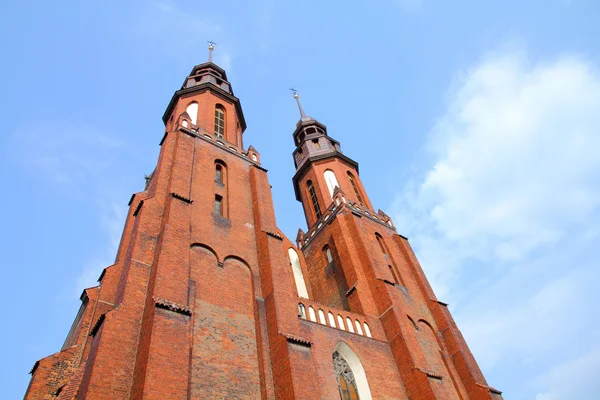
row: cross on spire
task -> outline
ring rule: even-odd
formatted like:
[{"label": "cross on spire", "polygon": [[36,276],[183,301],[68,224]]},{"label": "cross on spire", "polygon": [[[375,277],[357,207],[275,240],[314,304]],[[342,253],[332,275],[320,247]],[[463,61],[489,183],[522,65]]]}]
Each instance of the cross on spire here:
[{"label": "cross on spire", "polygon": [[215,42],[211,41],[207,41],[209,44],[208,48],[209,52],[208,62],[212,62],[212,53],[216,44]]},{"label": "cross on spire", "polygon": [[300,113],[301,119],[305,119],[306,117],[306,116],[302,107],[300,103],[298,93],[297,95],[297,90],[293,88],[288,89],[291,91],[292,91],[293,95],[296,100]]}]

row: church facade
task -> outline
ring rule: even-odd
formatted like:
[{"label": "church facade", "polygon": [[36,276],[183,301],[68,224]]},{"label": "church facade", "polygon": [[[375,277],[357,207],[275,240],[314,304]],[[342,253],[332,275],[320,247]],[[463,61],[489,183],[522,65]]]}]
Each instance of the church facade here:
[{"label": "church facade", "polygon": [[328,134],[326,126],[303,113],[293,132],[295,175],[292,180],[297,200],[303,204],[308,228],[291,241],[277,227],[269,182],[258,151],[242,142],[246,125],[240,102],[234,95],[225,71],[210,61],[194,67],[169,104],[163,118],[166,127],[156,168],[147,181],[145,190],[130,197],[129,210],[115,263],[101,271],[98,286],[83,291],[81,307],[61,351],[35,362],[25,399],[501,399],[501,392],[489,386],[445,304],[437,300],[409,244],[384,212],[374,209],[359,175],[358,163],[341,152],[340,143]]}]

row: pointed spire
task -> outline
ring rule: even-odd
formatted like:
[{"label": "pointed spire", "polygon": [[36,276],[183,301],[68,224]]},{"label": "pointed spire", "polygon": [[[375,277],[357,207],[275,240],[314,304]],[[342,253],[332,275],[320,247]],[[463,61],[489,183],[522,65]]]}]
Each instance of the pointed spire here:
[{"label": "pointed spire", "polygon": [[208,62],[212,62],[212,53],[216,44],[215,42],[211,41],[207,41],[209,44],[208,48],[209,52]]},{"label": "pointed spire", "polygon": [[299,97],[297,93],[297,90],[293,88],[290,88],[296,101],[300,112],[301,120],[305,120],[307,117],[305,114],[303,109],[299,100]]}]

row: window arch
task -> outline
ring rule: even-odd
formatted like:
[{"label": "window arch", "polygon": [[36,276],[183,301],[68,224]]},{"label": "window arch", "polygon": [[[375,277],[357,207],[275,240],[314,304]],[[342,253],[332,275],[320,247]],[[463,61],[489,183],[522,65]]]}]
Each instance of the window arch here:
[{"label": "window arch", "polygon": [[329,169],[324,172],[324,178],[331,197],[333,198],[333,194],[336,187],[340,187],[335,174],[332,170]]},{"label": "window arch", "polygon": [[334,370],[336,374],[340,396],[342,400],[371,400],[372,398],[369,386],[363,366],[358,357],[346,343],[340,342],[336,346],[332,356]]},{"label": "window arch", "polygon": [[363,204],[363,200],[359,190],[355,181],[354,177],[351,172],[348,171],[347,174],[354,191],[357,198],[357,199],[362,206]]},{"label": "window arch", "polygon": [[308,180],[307,183],[309,194],[314,211],[317,219],[320,219],[322,214],[320,208],[313,185],[311,180]]},{"label": "window arch", "polygon": [[299,296],[307,299],[309,298],[300,263],[299,258],[297,252],[293,248],[289,248],[288,253],[296,286],[297,291]]},{"label": "window arch", "polygon": [[224,138],[225,134],[225,109],[221,104],[217,104],[215,107],[214,130],[215,135],[220,138]]},{"label": "window arch", "polygon": [[186,111],[189,116],[190,116],[191,122],[194,125],[198,124],[197,123],[198,109],[198,103],[196,102],[192,102],[187,106]]}]

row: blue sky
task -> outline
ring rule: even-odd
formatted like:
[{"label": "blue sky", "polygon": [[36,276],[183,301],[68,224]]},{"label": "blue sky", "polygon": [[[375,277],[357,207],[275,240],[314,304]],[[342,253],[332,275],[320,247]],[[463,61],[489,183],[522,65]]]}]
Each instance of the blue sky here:
[{"label": "blue sky", "polygon": [[0,4],[0,42],[4,61],[0,66],[4,134],[0,136],[0,177],[4,189],[0,201],[4,221],[0,291],[4,298],[0,339],[4,397],[17,399],[24,393],[34,361],[59,350],[78,308],[81,289],[93,284],[104,267],[112,264],[131,193],[143,190],[144,175],[153,171],[163,130],[161,117],[171,96],[195,64],[206,61],[206,39],[218,42],[214,61],[226,69],[236,95],[241,99],[248,125],[244,145],[255,145],[269,174],[280,228],[291,238],[306,222],[292,192],[292,133],[299,115],[288,87],[298,88],[306,112],[327,125],[330,135],[339,140],[345,153],[360,163],[362,179],[374,205],[392,216],[400,233],[408,236],[439,298],[447,302],[490,384],[505,392],[505,399],[591,399],[597,397],[595,384],[600,377],[600,327],[597,310],[600,250],[600,3],[591,0],[485,1],[386,0],[367,2],[280,2],[116,1],[21,1]]}]

